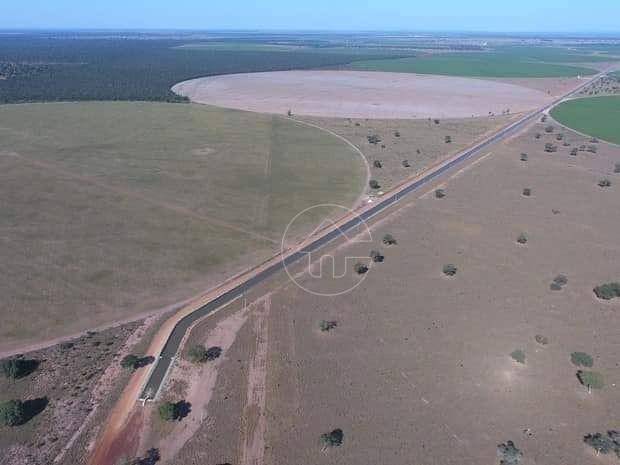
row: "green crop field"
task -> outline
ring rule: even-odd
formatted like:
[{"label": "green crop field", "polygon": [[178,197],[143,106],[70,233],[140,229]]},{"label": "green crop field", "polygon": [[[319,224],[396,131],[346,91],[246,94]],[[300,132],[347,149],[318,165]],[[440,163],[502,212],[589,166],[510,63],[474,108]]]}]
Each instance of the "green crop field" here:
[{"label": "green crop field", "polygon": [[517,57],[510,54],[480,53],[463,53],[459,54],[441,54],[426,56],[375,60],[362,60],[354,62],[346,67],[349,69],[394,72],[400,72],[475,77],[565,77],[596,74],[595,70],[586,67],[537,61],[523,56]]},{"label": "green crop field", "polygon": [[28,340],[41,340],[85,329],[180,301],[219,282],[225,273],[256,263],[278,250],[285,225],[301,210],[319,203],[353,204],[366,185],[366,168],[358,154],[344,142],[319,130],[303,126],[284,118],[187,104],[100,102],[9,105],[0,107],[0,238],[3,254],[0,269],[0,350]]},{"label": "green crop field", "polygon": [[554,109],[551,113],[552,117],[561,123],[578,131],[612,143],[620,144],[620,96],[605,96],[601,97],[586,98],[571,100],[563,103]]}]

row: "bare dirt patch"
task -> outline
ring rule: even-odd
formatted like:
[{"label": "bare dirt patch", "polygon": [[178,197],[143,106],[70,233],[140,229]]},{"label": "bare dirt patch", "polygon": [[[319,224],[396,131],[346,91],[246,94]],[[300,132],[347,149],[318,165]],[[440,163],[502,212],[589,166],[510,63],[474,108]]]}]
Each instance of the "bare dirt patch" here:
[{"label": "bare dirt patch", "polygon": [[395,73],[343,71],[287,71],[283,72],[255,73],[218,76],[195,79],[176,84],[172,90],[196,102],[263,113],[285,114],[290,110],[293,114],[315,116],[387,119],[408,119],[434,117],[455,118],[501,114],[508,109],[517,112],[533,109],[550,100],[550,96],[543,92],[517,85],[486,80],[457,77]]}]

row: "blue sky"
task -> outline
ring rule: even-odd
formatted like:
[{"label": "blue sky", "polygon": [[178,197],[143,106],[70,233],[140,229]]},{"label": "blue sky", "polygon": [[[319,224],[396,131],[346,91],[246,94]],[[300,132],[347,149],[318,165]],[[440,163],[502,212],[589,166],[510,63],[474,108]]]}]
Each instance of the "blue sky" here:
[{"label": "blue sky", "polygon": [[590,2],[573,4],[568,0],[439,0],[432,1],[396,0],[355,1],[351,0],[175,0],[3,0],[0,28],[131,28],[136,29],[159,28],[184,29],[283,29],[358,30],[424,30],[568,32],[620,32],[620,0],[594,0]]}]

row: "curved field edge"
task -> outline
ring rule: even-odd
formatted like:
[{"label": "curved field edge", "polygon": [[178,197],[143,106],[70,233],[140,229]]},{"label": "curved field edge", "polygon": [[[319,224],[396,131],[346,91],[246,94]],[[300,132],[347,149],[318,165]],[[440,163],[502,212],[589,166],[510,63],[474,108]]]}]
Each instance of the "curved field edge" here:
[{"label": "curved field edge", "polygon": [[491,56],[487,57],[477,56],[466,56],[436,55],[437,56],[362,60],[353,62],[345,67],[346,69],[391,72],[396,72],[471,77],[495,77],[499,78],[520,77],[572,77],[580,75],[596,75],[596,70],[581,66],[575,66],[533,61],[521,61],[512,57]]},{"label": "curved field edge", "polygon": [[560,123],[581,133],[586,134],[616,144],[620,144],[620,96],[603,96],[599,97],[582,98],[566,101],[554,108],[551,112],[551,116]]},{"label": "curved field edge", "polygon": [[[216,284],[229,275],[261,262],[279,251],[281,235],[287,223],[300,211],[315,204],[334,203],[350,206],[355,203],[366,185],[366,168],[359,154],[343,141],[320,130],[282,118],[196,105],[153,103],[96,102],[0,106],[0,167],[2,202],[0,209],[0,235],[4,254],[1,267],[0,288],[4,297],[1,309],[0,349],[6,350],[25,343],[64,336],[168,307]],[[309,217],[307,225],[311,229],[321,218]]]}]

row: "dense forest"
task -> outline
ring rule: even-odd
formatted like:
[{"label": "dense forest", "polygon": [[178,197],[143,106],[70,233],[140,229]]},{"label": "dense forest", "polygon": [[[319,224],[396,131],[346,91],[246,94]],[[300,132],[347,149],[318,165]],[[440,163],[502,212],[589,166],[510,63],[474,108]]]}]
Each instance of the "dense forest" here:
[{"label": "dense forest", "polygon": [[[342,65],[360,58],[358,53],[335,53],[317,48],[310,52],[297,50],[283,51],[249,50],[180,49],[175,48],[188,40],[123,38],[43,37],[36,35],[4,36],[0,41],[0,103],[12,103],[42,101],[113,100],[144,100],[181,102],[186,100],[171,92],[170,87],[177,82],[196,77],[221,74],[328,67]],[[384,58],[379,52],[370,52],[366,58]]]}]

